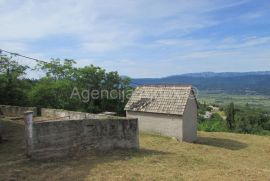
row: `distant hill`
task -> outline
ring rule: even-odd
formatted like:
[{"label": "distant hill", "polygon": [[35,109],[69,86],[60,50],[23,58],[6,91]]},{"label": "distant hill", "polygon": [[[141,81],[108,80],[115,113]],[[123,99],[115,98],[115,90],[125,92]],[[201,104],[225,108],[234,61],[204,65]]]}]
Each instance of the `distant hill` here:
[{"label": "distant hill", "polygon": [[182,74],[182,76],[195,77],[231,77],[240,76],[257,75],[270,75],[270,71],[258,71],[256,72],[222,72],[220,73],[210,72],[194,73]]},{"label": "distant hill", "polygon": [[222,92],[226,93],[243,94],[253,94],[270,95],[270,71],[263,71],[261,72],[230,72],[216,73],[212,72],[192,73],[179,75],[175,75],[161,78],[138,78],[132,79],[131,85],[134,86],[146,84],[190,84],[194,86],[200,90],[209,91],[214,93],[218,93]]}]

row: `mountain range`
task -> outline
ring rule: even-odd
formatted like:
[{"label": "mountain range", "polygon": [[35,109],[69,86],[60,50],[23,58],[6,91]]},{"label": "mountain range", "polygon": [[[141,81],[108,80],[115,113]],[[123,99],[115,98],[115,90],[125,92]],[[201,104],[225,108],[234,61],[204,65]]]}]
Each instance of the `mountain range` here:
[{"label": "mountain range", "polygon": [[160,78],[131,78],[131,86],[135,86],[149,84],[190,84],[198,89],[202,91],[207,91],[215,93],[215,92],[220,93],[245,94],[253,94],[270,95],[270,71],[260,71],[256,72],[225,72],[217,73],[213,72],[191,73],[178,75],[174,75]]}]

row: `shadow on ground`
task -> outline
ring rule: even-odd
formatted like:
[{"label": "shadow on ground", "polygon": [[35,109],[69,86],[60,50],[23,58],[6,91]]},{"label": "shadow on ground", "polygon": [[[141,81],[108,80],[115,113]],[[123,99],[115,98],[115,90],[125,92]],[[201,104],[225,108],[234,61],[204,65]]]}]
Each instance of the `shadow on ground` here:
[{"label": "shadow on ground", "polygon": [[246,148],[248,145],[244,143],[237,141],[229,139],[216,138],[206,137],[198,137],[198,141],[197,139],[196,144],[206,145],[210,146],[223,148],[231,150],[238,150]]},{"label": "shadow on ground", "polygon": [[149,149],[131,150],[114,150],[106,152],[99,152],[83,153],[67,158],[51,159],[40,161],[32,161],[26,158],[25,154],[24,137],[24,128],[23,123],[18,120],[14,121],[7,120],[0,120],[0,122],[4,130],[3,135],[6,140],[4,143],[0,144],[0,177],[4,180],[83,180],[90,175],[92,169],[102,164],[114,165],[115,168],[119,167],[122,163],[135,158],[135,162],[146,157],[157,156],[165,156],[172,153]]}]

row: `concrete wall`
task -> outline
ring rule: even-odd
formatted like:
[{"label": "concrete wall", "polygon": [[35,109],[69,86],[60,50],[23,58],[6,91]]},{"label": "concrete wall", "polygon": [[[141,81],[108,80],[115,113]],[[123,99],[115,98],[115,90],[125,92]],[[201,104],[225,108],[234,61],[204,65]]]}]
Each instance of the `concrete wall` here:
[{"label": "concrete wall", "polygon": [[27,155],[33,159],[43,159],[57,157],[66,157],[82,151],[97,150],[107,150],[116,148],[131,149],[138,149],[139,145],[138,124],[137,119],[127,118],[120,118],[94,119],[66,120],[59,120],[41,121],[39,122],[35,121],[31,122],[27,116],[25,116],[26,127],[25,132],[27,147]]},{"label": "concrete wall", "polygon": [[139,129],[141,132],[154,133],[167,136],[174,137],[181,141],[182,139],[182,116],[163,114],[153,113],[139,112],[127,111],[127,117],[138,118],[139,125]]},{"label": "concrete wall", "polygon": [[[2,143],[2,126],[0,121],[0,143]],[[0,118],[1,120],[1,116]]]},{"label": "concrete wall", "polygon": [[25,114],[23,113],[27,111],[32,111],[34,114],[35,117],[37,114],[37,108],[35,107],[24,107],[16,106],[4,105],[0,105],[0,116],[1,114],[8,117],[21,117]]},{"label": "concrete wall", "polygon": [[184,112],[183,119],[183,141],[190,142],[194,142],[197,138],[197,104],[195,99],[192,96],[188,99],[187,104]]},{"label": "concrete wall", "polygon": [[75,119],[82,119],[91,118],[95,118],[100,117],[96,114],[94,114],[82,112],[69,111],[60,109],[56,109],[42,108],[41,111],[41,116],[43,117],[54,118],[58,118]]}]

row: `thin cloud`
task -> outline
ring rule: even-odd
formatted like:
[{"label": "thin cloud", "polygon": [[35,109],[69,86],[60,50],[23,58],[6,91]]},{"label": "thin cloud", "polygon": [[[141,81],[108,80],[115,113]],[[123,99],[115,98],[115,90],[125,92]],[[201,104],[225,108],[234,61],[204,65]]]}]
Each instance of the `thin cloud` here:
[{"label": "thin cloud", "polygon": [[[47,60],[52,57],[73,58],[78,60],[78,66],[94,64],[104,67],[109,70],[117,70],[122,74],[136,77],[149,76],[149,77],[173,74],[179,74],[186,71],[190,72],[197,70],[207,71],[207,64],[212,63],[212,68],[222,69],[229,68],[226,62],[235,59],[245,65],[237,67],[241,69],[248,68],[244,61],[249,61],[250,67],[254,66],[256,57],[263,62],[268,55],[266,50],[270,45],[269,34],[266,27],[244,27],[248,24],[252,25],[263,18],[269,17],[264,9],[263,4],[251,12],[248,7],[253,5],[254,1],[243,0],[239,1],[227,0],[219,0],[215,1],[207,0],[172,1],[154,0],[121,0],[111,1],[85,0],[76,1],[72,0],[54,0],[40,1],[28,0],[22,1],[14,0],[2,1],[0,3],[1,14],[0,19],[1,26],[0,33],[0,47],[29,55],[36,55]],[[63,41],[63,39],[71,39],[71,41]],[[249,58],[247,56],[253,57],[254,62]],[[246,23],[247,19],[254,20]],[[265,21],[261,24],[266,26]],[[190,63],[195,61],[196,64]]]}]

